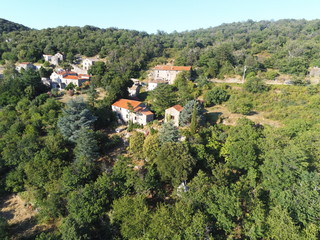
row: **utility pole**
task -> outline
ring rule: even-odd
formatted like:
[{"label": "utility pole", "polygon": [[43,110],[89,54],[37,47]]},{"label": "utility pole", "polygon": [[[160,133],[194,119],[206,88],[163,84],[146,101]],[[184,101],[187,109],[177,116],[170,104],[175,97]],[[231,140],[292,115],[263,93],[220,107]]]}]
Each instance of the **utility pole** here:
[{"label": "utility pole", "polygon": [[244,84],[245,78],[245,73],[247,69],[247,68],[246,64],[244,67],[242,79],[242,80]]}]

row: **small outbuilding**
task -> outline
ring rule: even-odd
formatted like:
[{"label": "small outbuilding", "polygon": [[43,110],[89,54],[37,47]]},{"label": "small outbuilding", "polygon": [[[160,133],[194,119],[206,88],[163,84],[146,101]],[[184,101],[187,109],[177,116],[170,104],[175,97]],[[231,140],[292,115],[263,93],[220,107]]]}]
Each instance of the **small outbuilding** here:
[{"label": "small outbuilding", "polygon": [[174,125],[178,127],[179,125],[180,118],[180,114],[183,109],[183,107],[181,105],[177,104],[165,110],[165,122],[171,121],[175,124]]}]

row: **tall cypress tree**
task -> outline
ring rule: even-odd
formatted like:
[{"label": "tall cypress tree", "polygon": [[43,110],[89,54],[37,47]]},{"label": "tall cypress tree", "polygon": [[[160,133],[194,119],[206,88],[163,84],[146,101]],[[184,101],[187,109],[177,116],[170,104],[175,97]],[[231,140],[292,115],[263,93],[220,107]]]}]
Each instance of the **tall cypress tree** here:
[{"label": "tall cypress tree", "polygon": [[197,104],[194,104],[192,115],[190,127],[190,130],[192,134],[195,134],[197,129]]}]

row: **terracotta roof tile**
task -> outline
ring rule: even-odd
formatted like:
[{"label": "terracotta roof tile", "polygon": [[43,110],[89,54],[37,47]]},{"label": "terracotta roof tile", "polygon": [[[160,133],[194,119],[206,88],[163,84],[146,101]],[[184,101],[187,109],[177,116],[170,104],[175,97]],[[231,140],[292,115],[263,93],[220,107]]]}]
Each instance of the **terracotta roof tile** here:
[{"label": "terracotta roof tile", "polygon": [[158,65],[154,67],[153,70],[160,70],[175,71],[189,71],[191,70],[191,66],[174,66],[162,65]]},{"label": "terracotta roof tile", "polygon": [[133,100],[125,99],[121,99],[112,104],[114,106],[122,108],[129,109],[129,106],[127,105],[131,104],[134,109],[139,106],[142,102]]},{"label": "terracotta roof tile", "polygon": [[63,71],[58,71],[57,74],[62,75],[77,75],[77,73],[76,72],[61,70]]},{"label": "terracotta roof tile", "polygon": [[68,79],[79,80],[79,77],[74,75],[66,75],[68,76],[64,76],[63,78]]},{"label": "terracotta roof tile", "polygon": [[177,104],[178,105],[174,105],[173,108],[180,112],[184,109],[183,108],[181,105]]},{"label": "terracotta roof tile", "polygon": [[86,74],[78,74],[79,77],[84,78],[90,78],[90,75]]},{"label": "terracotta roof tile", "polygon": [[121,99],[112,104],[112,106],[114,106],[122,108],[129,110],[129,104],[131,104],[133,108],[134,112],[139,112],[145,115],[152,115],[153,113],[146,108],[146,107],[140,104],[144,104],[143,103],[139,101],[126,99]]}]

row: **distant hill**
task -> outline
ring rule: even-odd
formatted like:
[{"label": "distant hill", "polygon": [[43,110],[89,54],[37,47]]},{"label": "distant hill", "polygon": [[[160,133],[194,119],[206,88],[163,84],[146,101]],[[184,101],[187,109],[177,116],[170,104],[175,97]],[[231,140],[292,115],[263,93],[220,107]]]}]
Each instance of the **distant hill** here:
[{"label": "distant hill", "polygon": [[23,30],[29,30],[31,29],[21,24],[19,24],[9,21],[5,19],[1,19],[0,17],[0,34],[2,34],[4,32],[20,31]]},{"label": "distant hill", "polygon": [[[177,66],[192,66],[195,71],[195,77],[214,78],[224,79],[225,77],[232,76],[258,77],[264,79],[273,80],[278,77],[292,77],[304,79],[308,77],[310,69],[314,67],[320,67],[320,20],[307,21],[307,20],[284,19],[276,21],[261,21],[257,22],[250,20],[243,22],[237,22],[204,29],[182,32],[165,33],[160,31],[156,34],[149,34],[145,32],[113,28],[101,29],[93,26],[75,27],[60,27],[37,30],[33,29],[26,31],[27,27],[4,20],[0,20],[0,43],[6,40],[6,44],[0,44],[0,61],[4,62],[6,60],[24,62],[33,62],[42,61],[42,54],[54,54],[58,52],[64,53],[67,62],[72,62],[78,54],[90,57],[98,55],[102,58],[108,59],[106,66],[107,72],[135,78],[141,77],[147,69],[158,64],[173,63]],[[13,31],[5,34],[1,33],[6,31]],[[115,77],[110,75],[110,80]]]}]

